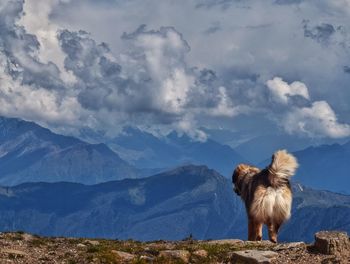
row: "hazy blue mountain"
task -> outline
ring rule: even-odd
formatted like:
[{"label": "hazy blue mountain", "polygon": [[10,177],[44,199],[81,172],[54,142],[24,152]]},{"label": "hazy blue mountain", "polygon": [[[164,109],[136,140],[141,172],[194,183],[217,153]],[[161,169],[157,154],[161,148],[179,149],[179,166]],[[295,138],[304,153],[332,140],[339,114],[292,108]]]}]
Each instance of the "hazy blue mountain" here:
[{"label": "hazy blue mountain", "polygon": [[91,186],[69,183],[34,183],[24,184],[11,188],[3,188],[0,192],[0,230],[21,230],[46,235],[118,238],[122,239],[133,238],[144,240],[165,239],[182,239],[192,234],[197,238],[213,238],[239,236],[244,228],[244,216],[241,202],[233,196],[232,190],[226,179],[215,172],[203,167],[188,166],[184,168],[180,168],[166,173],[143,179],[111,182]]},{"label": "hazy blue mountain", "polygon": [[271,157],[272,153],[279,149],[286,149],[292,152],[299,151],[311,146],[318,146],[326,144],[333,144],[337,143],[341,144],[346,142],[346,139],[312,138],[301,137],[293,135],[281,134],[269,134],[271,135],[266,135],[255,137],[240,144],[235,147],[235,151],[251,162],[256,164],[256,163],[260,162],[268,157]]},{"label": "hazy blue mountain", "polygon": [[246,131],[234,131],[226,129],[221,128],[209,128],[201,127],[200,129],[205,132],[208,136],[211,139],[224,145],[227,145],[233,148],[255,137],[257,137]]},{"label": "hazy blue mountain", "polygon": [[53,133],[49,130],[34,123],[12,118],[8,118],[0,117],[0,184],[7,185],[14,185],[25,182],[34,182],[43,181],[48,182],[67,181],[91,184],[113,180],[137,176],[138,172],[135,168],[124,161],[104,144],[89,144],[75,138],[60,135]]},{"label": "hazy blue mountain", "polygon": [[[45,235],[91,237],[149,240],[164,239],[176,240],[184,238],[191,234],[198,239],[223,238],[237,238],[246,239],[246,214],[239,197],[234,194],[229,180],[204,166],[186,166],[164,173],[141,179],[129,179],[87,186],[82,184],[66,183],[28,183],[13,187],[0,189],[0,231],[20,230]],[[296,240],[312,241],[314,231],[328,229],[340,229],[350,232],[350,196],[317,191],[296,185],[292,220],[282,228],[280,239],[289,241]]]},{"label": "hazy blue mountain", "polygon": [[219,143],[210,139],[204,142],[195,141],[186,135],[179,136],[175,131],[164,137],[157,137],[151,134],[135,128],[128,127],[124,129],[123,133],[119,136],[107,142],[108,146],[118,153],[124,159],[135,166],[141,168],[173,168],[181,165],[190,164],[203,164],[218,171],[225,176],[230,177],[234,167],[238,163],[246,160],[230,147]]},{"label": "hazy blue mountain", "polygon": [[350,194],[350,143],[342,145],[338,144],[328,145],[323,145],[315,147],[310,147],[303,150],[295,152],[295,154],[298,159],[300,165],[295,180],[301,182],[306,185],[315,188]]},{"label": "hazy blue mountain", "polygon": [[294,197],[293,202],[292,217],[281,231],[280,238],[282,240],[297,241],[295,240],[311,241],[313,240],[313,236],[317,231],[324,230],[340,230],[350,233],[350,196],[324,191],[316,190],[295,184],[293,190]]},{"label": "hazy blue mountain", "polygon": [[295,151],[303,149],[315,143],[311,140],[307,138],[301,138],[293,136],[287,135],[264,135],[249,140],[235,147],[235,150],[248,160],[255,164],[271,156],[276,150],[281,149],[287,149],[290,151]]},{"label": "hazy blue mountain", "polygon": [[[324,145],[308,147],[302,150],[294,152],[292,153],[298,158],[299,167],[296,174],[293,178],[294,181],[301,183],[316,189],[325,190],[346,194],[350,194],[350,141],[344,144],[340,144]],[[270,155],[261,162],[254,163],[259,167],[263,168],[269,164],[271,160]]]}]

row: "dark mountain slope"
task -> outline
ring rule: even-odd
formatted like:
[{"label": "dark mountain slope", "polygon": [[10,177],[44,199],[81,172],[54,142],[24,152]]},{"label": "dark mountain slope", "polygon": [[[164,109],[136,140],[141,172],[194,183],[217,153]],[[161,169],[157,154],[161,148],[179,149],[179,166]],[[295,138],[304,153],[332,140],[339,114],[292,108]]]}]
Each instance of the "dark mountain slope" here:
[{"label": "dark mountain slope", "polygon": [[[33,183],[0,189],[0,231],[22,230],[43,235],[58,236],[99,237],[124,239],[131,238],[141,240],[155,240],[159,239],[178,240],[191,235],[198,239],[223,238],[237,238],[246,239],[246,214],[241,201],[233,192],[229,180],[204,166],[187,166],[147,178],[139,179],[129,179],[88,186],[74,183]],[[311,241],[316,230],[339,229],[350,232],[350,196],[335,194],[330,192],[318,191],[295,185],[294,190],[294,201],[292,218],[282,229],[280,237],[281,241],[291,241],[300,240]]]},{"label": "dark mountain slope", "polygon": [[228,237],[241,234],[245,222],[241,202],[234,197],[226,179],[215,172],[204,167],[189,166],[148,178],[137,180],[126,180],[115,182],[110,182],[92,186],[69,183],[38,183],[24,184],[11,188],[5,188],[1,190],[0,203],[0,230],[12,230],[16,229],[46,235],[121,238],[134,238],[143,240],[164,239],[181,239],[191,234],[198,238],[209,238]]},{"label": "dark mountain slope", "polygon": [[13,185],[25,182],[36,182],[40,181],[51,182],[64,181],[79,182],[87,184],[93,184],[101,182],[131,177],[135,177],[139,174],[136,169],[124,161],[104,144],[89,144],[75,138],[56,134],[34,123],[12,118],[8,118],[0,117],[0,183],[4,185]]}]

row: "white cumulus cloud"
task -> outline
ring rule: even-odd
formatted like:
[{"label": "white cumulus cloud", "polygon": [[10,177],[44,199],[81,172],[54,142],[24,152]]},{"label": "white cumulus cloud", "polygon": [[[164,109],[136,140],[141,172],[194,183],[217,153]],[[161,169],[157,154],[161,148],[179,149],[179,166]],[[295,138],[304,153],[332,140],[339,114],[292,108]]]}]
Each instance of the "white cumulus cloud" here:
[{"label": "white cumulus cloud", "polygon": [[269,89],[272,95],[274,100],[280,103],[287,104],[290,96],[294,96],[298,95],[303,97],[306,99],[310,99],[308,89],[304,83],[297,81],[293,82],[289,84],[279,77],[275,77],[271,80],[267,80],[267,86]]},{"label": "white cumulus cloud", "polygon": [[[299,134],[310,137],[321,137],[340,138],[350,136],[350,125],[341,123],[339,123],[336,114],[329,104],[325,101],[311,101],[308,88],[304,83],[297,81],[290,84],[284,81],[279,77],[274,77],[273,79],[267,81],[266,85],[274,101],[280,103],[285,107],[281,108],[278,108],[277,118],[274,120],[279,124],[281,124],[285,131],[291,134]],[[289,98],[297,95],[302,97],[307,100],[302,107]]]},{"label": "white cumulus cloud", "polygon": [[338,122],[337,117],[335,113],[328,103],[324,101],[316,101],[309,107],[296,108],[288,113],[283,121],[283,125],[287,132],[301,134],[305,134],[311,137],[321,137],[340,138],[350,136],[350,125],[344,124]]}]

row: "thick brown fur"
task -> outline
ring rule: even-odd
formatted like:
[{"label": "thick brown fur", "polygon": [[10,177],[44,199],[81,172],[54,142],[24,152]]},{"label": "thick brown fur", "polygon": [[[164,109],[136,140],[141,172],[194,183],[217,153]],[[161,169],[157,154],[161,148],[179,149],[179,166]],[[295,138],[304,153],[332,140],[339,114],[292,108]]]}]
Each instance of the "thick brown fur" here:
[{"label": "thick brown fur", "polygon": [[264,224],[267,226],[270,241],[277,243],[277,236],[280,226],[290,217],[292,201],[292,193],[289,180],[294,174],[298,166],[296,158],[285,150],[279,150],[274,153],[271,163],[268,167],[262,170],[256,167],[245,164],[239,164],[235,169],[232,178],[235,192],[240,195],[245,204],[248,218],[248,240],[257,241],[262,240],[262,228]]}]

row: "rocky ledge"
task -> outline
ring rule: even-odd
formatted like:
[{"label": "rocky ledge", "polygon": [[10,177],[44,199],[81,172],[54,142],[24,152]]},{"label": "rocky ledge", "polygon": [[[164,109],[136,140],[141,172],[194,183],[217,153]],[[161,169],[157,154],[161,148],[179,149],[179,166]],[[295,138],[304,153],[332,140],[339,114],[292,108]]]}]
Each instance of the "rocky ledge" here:
[{"label": "rocky ledge", "polygon": [[130,240],[126,241],[97,239],[57,238],[41,237],[20,232],[12,233],[0,233],[0,263],[65,263],[69,264],[80,263],[178,263],[279,263],[285,264],[290,263],[324,263],[350,263],[350,245],[349,238],[346,233],[322,231],[315,234],[315,243],[307,245],[303,242],[285,243],[274,244],[268,241],[254,242],[244,241],[235,239],[223,240],[197,241],[189,238],[182,241],[171,242],[167,241],[141,242]]}]

